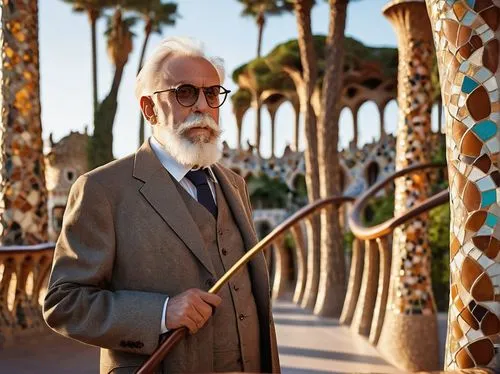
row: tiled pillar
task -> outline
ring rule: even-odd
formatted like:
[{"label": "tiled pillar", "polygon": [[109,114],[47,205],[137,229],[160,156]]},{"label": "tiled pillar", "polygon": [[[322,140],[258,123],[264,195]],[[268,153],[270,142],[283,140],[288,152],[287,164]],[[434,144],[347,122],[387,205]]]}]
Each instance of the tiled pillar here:
[{"label": "tiled pillar", "polygon": [[499,262],[500,236],[500,214],[499,129],[500,117],[499,62],[500,2],[489,0],[427,0],[427,6],[431,20],[437,52],[446,125],[447,151],[451,203],[450,256],[451,291],[449,315],[449,326],[446,349],[445,368],[449,370],[465,368],[485,367],[500,370],[500,266]]},{"label": "tiled pillar", "polygon": [[[427,233],[428,215],[423,214],[407,224],[400,226],[394,231],[392,257],[391,280],[388,302],[378,346],[389,361],[401,368],[407,370],[433,370],[439,367],[436,311],[432,293],[430,264],[431,254]],[[430,162],[430,148],[432,93],[431,75],[434,52],[432,34],[424,0],[393,0],[384,7],[384,14],[391,22],[397,32],[399,49],[398,90],[399,122],[397,133],[396,156],[395,168],[398,170],[417,164]],[[425,172],[417,172],[395,180],[395,216],[399,216],[429,196],[429,182]]]},{"label": "tiled pillar", "polygon": [[22,244],[34,244],[47,241],[47,194],[44,176],[43,147],[41,133],[39,82],[38,23],[38,8],[36,0],[2,0],[2,25],[0,38],[2,58],[1,79],[2,113],[1,136],[0,140],[1,146],[0,228],[0,241],[1,245]]}]

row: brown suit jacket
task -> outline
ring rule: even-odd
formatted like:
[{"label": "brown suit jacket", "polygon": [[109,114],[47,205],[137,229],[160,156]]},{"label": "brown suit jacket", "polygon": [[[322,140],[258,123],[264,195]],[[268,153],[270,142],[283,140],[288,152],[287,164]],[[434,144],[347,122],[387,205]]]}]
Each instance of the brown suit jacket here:
[{"label": "brown suit jacket", "polygon": [[[158,347],[163,306],[166,296],[174,296],[190,288],[208,289],[214,277],[209,255],[205,250],[201,235],[172,180],[146,141],[136,154],[116,161],[81,176],[72,187],[63,221],[63,227],[56,247],[48,291],[44,304],[44,317],[48,325],[59,333],[85,343],[101,347],[100,372],[132,372]],[[269,298],[269,281],[264,256],[260,253],[249,264],[253,292],[258,309],[261,329],[262,365],[264,371],[280,372]],[[246,183],[240,176],[218,164],[213,169],[240,230],[247,251],[258,241],[253,226]],[[210,320],[200,332],[185,339],[166,359],[162,368],[167,372],[201,372],[207,370],[198,366],[198,358],[211,351],[215,337]]]}]

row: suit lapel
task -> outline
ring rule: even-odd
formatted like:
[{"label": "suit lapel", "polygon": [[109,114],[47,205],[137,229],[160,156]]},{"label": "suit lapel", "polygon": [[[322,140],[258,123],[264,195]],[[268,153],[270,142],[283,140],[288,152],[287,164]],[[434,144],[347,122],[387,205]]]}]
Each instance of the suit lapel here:
[{"label": "suit lapel", "polygon": [[134,168],[134,176],[144,182],[144,185],[140,188],[140,192],[154,209],[178,236],[211,274],[215,277],[215,273],[209,255],[205,248],[204,242],[198,227],[194,221],[177,189],[171,176],[164,168],[156,157],[147,140],[136,154]]},{"label": "suit lapel", "polygon": [[228,205],[239,228],[245,245],[245,250],[247,251],[253,247],[257,243],[258,239],[255,235],[252,222],[250,221],[252,218],[248,216],[244,208],[244,203],[238,190],[236,182],[229,176],[225,173],[219,165],[215,164],[212,168],[221,188]]}]

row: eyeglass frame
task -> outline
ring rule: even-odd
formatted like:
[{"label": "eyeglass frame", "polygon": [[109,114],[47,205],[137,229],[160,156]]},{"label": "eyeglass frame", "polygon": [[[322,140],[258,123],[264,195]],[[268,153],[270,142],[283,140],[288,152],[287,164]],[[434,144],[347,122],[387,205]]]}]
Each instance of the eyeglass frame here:
[{"label": "eyeglass frame", "polygon": [[[196,86],[192,84],[186,83],[187,84],[182,84],[177,87],[168,89],[155,91],[152,95],[165,92],[175,92],[175,96],[178,103],[182,106],[187,108],[191,107],[195,105],[199,98],[200,90],[203,91],[204,96],[208,106],[213,109],[219,108],[226,102],[227,96],[231,91],[220,85],[215,85],[207,87],[202,87]],[[189,86],[194,87],[197,91],[197,97],[193,104],[189,105],[185,105],[180,102],[178,96],[178,90],[184,86]],[[222,93],[225,95],[223,100],[219,105],[215,107],[211,106],[207,98],[205,89],[206,90],[214,87],[218,87],[224,90]]]}]

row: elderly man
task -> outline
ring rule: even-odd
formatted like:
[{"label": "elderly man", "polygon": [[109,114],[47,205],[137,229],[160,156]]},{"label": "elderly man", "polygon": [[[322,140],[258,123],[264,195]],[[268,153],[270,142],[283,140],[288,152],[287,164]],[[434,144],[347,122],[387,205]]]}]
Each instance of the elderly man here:
[{"label": "elderly man", "polygon": [[257,242],[247,190],[244,179],[217,163],[220,156],[219,107],[223,104],[229,91],[222,87],[224,72],[220,60],[206,56],[200,46],[191,40],[175,38],[164,41],[145,65],[137,77],[136,94],[143,114],[153,127],[153,136],[134,154],[94,170],[80,177],[71,189],[60,237],[57,243],[49,286],[44,305],[44,316],[48,325],[61,334],[101,348],[100,372],[133,373],[158,346],[163,333],[184,326],[191,332],[165,359],[162,365],[163,372],[279,372],[274,327],[270,307],[267,268],[263,256],[259,255],[215,296],[206,292],[222,274]]}]

